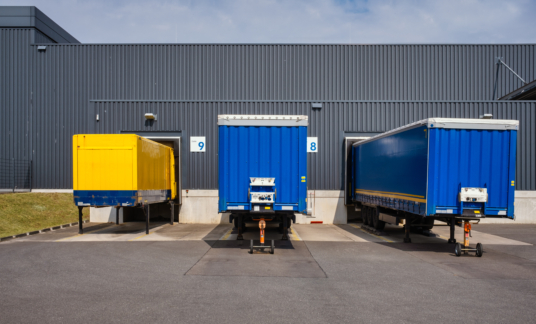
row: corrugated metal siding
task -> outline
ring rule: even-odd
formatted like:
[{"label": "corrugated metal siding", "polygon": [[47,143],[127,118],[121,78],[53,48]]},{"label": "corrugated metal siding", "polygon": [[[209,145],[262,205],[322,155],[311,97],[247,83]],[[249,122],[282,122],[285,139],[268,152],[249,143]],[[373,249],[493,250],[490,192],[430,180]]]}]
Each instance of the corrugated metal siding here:
[{"label": "corrugated metal siding", "polygon": [[[528,81],[536,79],[536,45],[178,45],[80,45],[59,44],[48,47],[43,59],[36,62],[35,69],[48,71],[56,79],[69,74],[75,82],[62,89],[61,96],[85,104],[84,98],[114,100],[122,99],[157,100],[492,100],[496,56],[502,56],[507,64]],[[498,96],[505,95],[523,84],[514,76],[501,67]],[[41,88],[45,92],[51,92],[54,84]]]},{"label": "corrugated metal siding", "polygon": [[56,42],[46,35],[39,31],[40,30],[35,29],[34,42],[34,43],[39,44],[44,44],[49,43],[53,44],[56,43]]},{"label": "corrugated metal siding", "polygon": [[[518,143],[516,190],[536,190],[536,136],[535,132],[536,118],[536,102],[358,102],[324,102],[321,110],[312,110],[309,102],[137,102],[104,101],[94,103],[90,113],[91,118],[86,119],[86,115],[78,117],[80,123],[86,122],[85,130],[97,133],[116,133],[122,131],[182,132],[183,138],[183,189],[216,189],[218,176],[217,143],[217,114],[297,114],[309,116],[309,136],[318,136],[319,148],[317,154],[308,154],[308,181],[309,189],[342,190],[343,167],[341,159],[343,146],[341,140],[343,132],[354,133],[381,133],[424,118],[435,117],[476,118],[485,113],[492,113],[496,119],[520,119]],[[51,172],[50,168],[44,168],[37,177],[40,185],[50,184],[52,179],[62,179],[61,185],[67,188],[70,184],[70,145],[55,146],[54,150],[43,155],[36,165],[59,165],[55,172]],[[206,136],[206,153],[189,153],[189,136]],[[148,112],[158,113],[158,121],[151,125],[145,122],[143,115]],[[97,112],[100,116],[100,122],[94,120]]]},{"label": "corrugated metal siding", "polygon": [[[218,113],[249,113],[310,114],[311,120],[310,135],[320,137],[320,152],[316,155],[309,154],[309,185],[311,189],[340,189],[342,181],[342,163],[339,158],[342,132],[382,132],[427,116],[474,116],[490,111],[497,117],[520,117],[521,123],[518,156],[518,189],[536,190],[534,102],[498,103],[346,102],[342,100],[456,100],[489,99],[493,90],[494,56],[503,56],[505,61],[528,81],[536,78],[534,45],[79,45],[48,45],[46,51],[38,52],[36,46],[30,45],[32,29],[0,29],[0,101],[2,105],[0,151],[5,156],[34,159],[34,188],[71,188],[71,138],[72,134],[93,132],[95,117],[91,100],[207,100],[207,102],[152,102],[95,104],[100,109],[105,105],[131,112],[117,118],[119,126],[111,125],[106,131],[133,129],[181,131],[186,140],[193,135],[207,135],[207,153],[186,158],[189,169],[184,188],[217,189],[215,146],[217,142],[216,117]],[[151,129],[142,125],[138,113],[160,108],[170,119],[160,118]],[[520,85],[516,78],[502,70],[499,95],[509,92]],[[311,111],[309,100],[323,102],[324,108],[319,111]],[[278,102],[245,102],[245,100],[274,100]]]},{"label": "corrugated metal siding", "polygon": [[0,154],[2,159],[30,159],[30,152],[28,139],[29,135],[30,96],[30,58],[29,50],[31,42],[32,29],[17,28],[9,29],[0,29],[0,141]]},{"label": "corrugated metal siding", "polygon": [[[249,191],[250,177],[275,177],[275,186],[268,191],[277,191],[276,204],[295,204],[296,210],[303,211],[297,207],[306,208],[305,204],[306,196],[306,180],[301,181],[301,176],[306,177],[306,160],[307,130],[305,126],[295,127],[219,126],[219,172],[219,201],[220,211],[226,211],[229,203],[247,204],[250,202]],[[259,190],[252,188],[254,192]]]},{"label": "corrugated metal siding", "polygon": [[[458,194],[461,187],[487,188],[488,198],[486,208],[500,208],[506,210],[508,206],[510,183],[509,161],[510,145],[512,140],[511,131],[501,130],[503,131],[491,130],[486,131],[478,130],[468,130],[432,128],[429,131],[430,141],[430,157],[428,191],[428,212],[434,214],[437,206],[454,208],[456,214],[462,213],[458,208]],[[466,202],[465,207],[482,206],[478,203],[474,205]]]}]

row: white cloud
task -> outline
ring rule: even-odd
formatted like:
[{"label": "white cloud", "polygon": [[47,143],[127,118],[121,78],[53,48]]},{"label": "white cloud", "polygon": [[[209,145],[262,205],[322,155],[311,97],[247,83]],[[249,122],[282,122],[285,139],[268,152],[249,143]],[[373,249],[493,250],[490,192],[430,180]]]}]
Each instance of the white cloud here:
[{"label": "white cloud", "polygon": [[3,0],[0,5],[35,5],[80,41],[86,43],[173,43],[177,41],[183,43],[410,43],[536,43],[536,37],[533,32],[536,22],[533,18],[536,7],[535,1],[523,0],[498,1],[466,0],[435,1],[351,0],[265,0],[253,1],[247,0],[149,1],[109,1],[25,0],[9,1]]}]

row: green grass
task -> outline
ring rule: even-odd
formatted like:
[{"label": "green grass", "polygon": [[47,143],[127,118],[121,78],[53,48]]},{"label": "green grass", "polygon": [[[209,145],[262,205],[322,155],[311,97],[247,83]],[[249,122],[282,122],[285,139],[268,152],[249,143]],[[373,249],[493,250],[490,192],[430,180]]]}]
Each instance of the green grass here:
[{"label": "green grass", "polygon": [[[15,235],[78,221],[78,210],[73,201],[73,195],[64,193],[9,193],[7,194],[0,194],[0,237]],[[84,208],[84,220],[89,219],[89,208]]]}]

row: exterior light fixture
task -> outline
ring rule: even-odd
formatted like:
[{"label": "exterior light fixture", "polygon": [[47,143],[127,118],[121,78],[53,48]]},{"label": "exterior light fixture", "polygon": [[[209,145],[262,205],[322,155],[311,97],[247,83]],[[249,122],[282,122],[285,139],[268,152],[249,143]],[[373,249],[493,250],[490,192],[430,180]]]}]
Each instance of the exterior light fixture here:
[{"label": "exterior light fixture", "polygon": [[145,119],[150,120],[158,121],[157,120],[157,115],[152,113],[147,113],[143,116],[145,116]]},{"label": "exterior light fixture", "polygon": [[37,49],[39,51],[46,51],[46,46],[40,45],[42,46],[38,46]]},{"label": "exterior light fixture", "polygon": [[493,117],[493,115],[491,114],[486,114],[482,115],[478,118],[481,119],[492,119]]},{"label": "exterior light fixture", "polygon": [[315,109],[321,109],[322,107],[322,103],[312,103],[312,108]]}]

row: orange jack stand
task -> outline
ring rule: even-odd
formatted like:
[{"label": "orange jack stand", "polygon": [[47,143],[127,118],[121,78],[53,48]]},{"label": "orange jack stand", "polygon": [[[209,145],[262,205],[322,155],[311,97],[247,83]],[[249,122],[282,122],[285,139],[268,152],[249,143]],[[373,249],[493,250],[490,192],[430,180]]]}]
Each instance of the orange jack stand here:
[{"label": "orange jack stand", "polygon": [[264,245],[265,241],[265,233],[266,223],[263,217],[259,220],[260,236],[260,245],[258,246],[254,246],[253,240],[250,241],[250,249],[249,253],[253,255],[253,249],[255,248],[260,249],[263,253],[265,248],[270,248],[270,254],[274,254],[275,244],[274,245],[274,240],[271,240],[271,246],[266,246]]},{"label": "orange jack stand", "polygon": [[463,252],[464,254],[468,254],[468,252],[475,252],[477,257],[481,257],[483,253],[483,248],[481,243],[477,243],[476,249],[470,248],[469,243],[469,237],[471,237],[471,224],[468,220],[464,220],[464,237],[463,246],[459,243],[456,244],[455,248],[455,252],[456,256],[460,256]]}]

